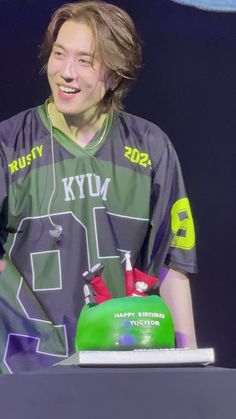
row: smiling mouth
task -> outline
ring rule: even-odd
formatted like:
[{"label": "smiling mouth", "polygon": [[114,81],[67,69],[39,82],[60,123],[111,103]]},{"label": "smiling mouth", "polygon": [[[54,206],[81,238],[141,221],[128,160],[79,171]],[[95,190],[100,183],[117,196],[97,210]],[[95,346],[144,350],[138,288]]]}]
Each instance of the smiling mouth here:
[{"label": "smiling mouth", "polygon": [[63,93],[70,94],[75,94],[81,91],[80,90],[80,89],[69,87],[67,87],[59,85],[58,88],[59,86],[59,91],[60,89]]}]

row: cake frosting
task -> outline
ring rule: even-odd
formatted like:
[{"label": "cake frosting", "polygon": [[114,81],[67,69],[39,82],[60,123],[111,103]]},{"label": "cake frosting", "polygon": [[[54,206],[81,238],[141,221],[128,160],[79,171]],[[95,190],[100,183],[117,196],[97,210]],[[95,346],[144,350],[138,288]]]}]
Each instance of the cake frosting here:
[{"label": "cake frosting", "polygon": [[115,298],[89,308],[86,304],[82,310],[78,322],[75,341],[76,351],[87,350],[122,350],[143,349],[166,348],[174,348],[175,344],[174,327],[172,317],[168,308],[164,302],[160,297],[155,295],[146,297],[131,297]]}]

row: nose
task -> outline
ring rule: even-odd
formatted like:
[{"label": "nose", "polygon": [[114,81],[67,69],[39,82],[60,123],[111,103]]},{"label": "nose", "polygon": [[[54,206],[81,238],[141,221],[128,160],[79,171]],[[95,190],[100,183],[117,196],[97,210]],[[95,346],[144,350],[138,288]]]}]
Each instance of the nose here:
[{"label": "nose", "polygon": [[69,80],[73,80],[77,77],[77,73],[76,64],[73,58],[69,58],[64,61],[63,69],[62,67],[61,71],[61,75],[63,79],[68,81]]}]

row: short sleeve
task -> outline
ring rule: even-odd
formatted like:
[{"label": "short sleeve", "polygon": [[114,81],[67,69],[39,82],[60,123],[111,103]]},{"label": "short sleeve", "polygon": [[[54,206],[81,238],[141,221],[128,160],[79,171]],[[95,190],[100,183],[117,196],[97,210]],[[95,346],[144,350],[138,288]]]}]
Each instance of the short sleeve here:
[{"label": "short sleeve", "polygon": [[154,170],[152,184],[152,190],[150,200],[150,222],[148,231],[140,257],[141,265],[144,270],[155,276],[159,276],[164,264],[170,268],[194,274],[197,270],[194,225],[190,205],[186,193],[180,165],[177,155],[170,140],[166,137],[166,145],[160,160]]}]

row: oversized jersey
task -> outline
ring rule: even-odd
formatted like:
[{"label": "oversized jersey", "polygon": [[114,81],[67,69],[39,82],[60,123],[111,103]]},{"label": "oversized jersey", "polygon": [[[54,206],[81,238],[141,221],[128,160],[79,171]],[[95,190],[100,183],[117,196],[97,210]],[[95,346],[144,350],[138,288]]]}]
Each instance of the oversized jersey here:
[{"label": "oversized jersey", "polygon": [[[106,133],[101,141],[97,136],[83,149],[59,130],[51,125],[48,119],[46,104],[19,114],[0,124],[0,193],[1,227],[0,241],[7,266],[0,277],[0,368],[3,374],[47,367],[56,363],[73,353],[76,327],[80,312],[84,304],[83,285],[83,273],[99,262],[104,265],[103,277],[113,297],[125,296],[124,275],[124,254],[130,252],[133,266],[155,276],[159,275],[164,265],[190,273],[196,270],[193,222],[177,156],[169,139],[157,126],[145,120],[127,113],[115,111],[109,115]],[[62,225],[63,231],[59,241],[52,237],[53,224]]]}]

